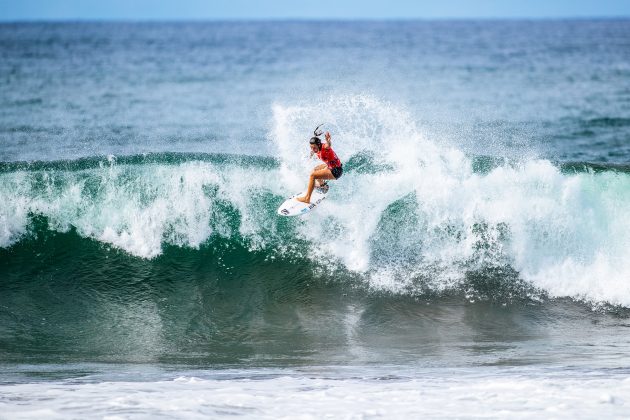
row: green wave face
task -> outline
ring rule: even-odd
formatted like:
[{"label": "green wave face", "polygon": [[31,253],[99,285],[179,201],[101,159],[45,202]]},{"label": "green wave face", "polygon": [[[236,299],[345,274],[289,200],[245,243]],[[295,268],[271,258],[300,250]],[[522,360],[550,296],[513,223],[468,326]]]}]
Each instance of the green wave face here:
[{"label": "green wave face", "polygon": [[[341,271],[359,280],[369,289],[402,294],[419,294],[461,289],[470,273],[501,268],[512,283],[517,278],[546,294],[625,305],[630,302],[630,292],[596,291],[597,282],[624,277],[627,268],[623,256],[629,229],[625,214],[630,205],[629,176],[615,168],[594,170],[586,165],[560,169],[546,161],[484,163],[480,169],[481,158],[469,159],[455,152],[444,156],[452,162],[420,160],[414,165],[388,160],[361,150],[349,158],[343,179],[332,184],[329,203],[309,218],[278,218],[274,212],[285,198],[303,187],[307,173],[292,172],[283,161],[267,158],[220,155],[151,155],[120,158],[96,158],[73,162],[50,162],[6,165],[0,176],[1,219],[0,242],[8,259],[17,245],[38,247],[48,232],[69,234],[89,243],[112,252],[121,252],[140,260],[156,259],[173,246],[194,254],[204,252],[221,242],[299,266],[307,261],[307,270]],[[581,277],[587,272],[591,280]]]},{"label": "green wave face", "polygon": [[[356,355],[357,342],[347,336],[350,329],[372,344],[355,361],[390,360],[416,354],[414,350],[445,338],[429,335],[440,328],[427,326],[425,317],[463,326],[453,339],[460,340],[479,325],[465,323],[476,310],[485,313],[496,303],[509,304],[525,300],[529,305],[513,305],[511,311],[529,311],[539,299],[562,297],[627,306],[630,294],[618,279],[626,275],[627,220],[629,176],[616,170],[563,171],[545,161],[502,162],[477,172],[472,161],[460,156],[458,172],[442,171],[443,177],[428,177],[362,152],[350,158],[343,178],[332,185],[330,200],[309,218],[276,217],[276,208],[292,191],[283,185],[283,164],[267,158],[229,156],[169,155],[37,163],[5,169],[0,176],[2,243],[0,250],[0,345],[3,361],[84,360],[126,362],[148,361],[225,364],[333,363],[342,355]],[[491,306],[450,305],[479,299]],[[382,345],[369,340],[385,336],[392,338]],[[409,328],[423,328],[419,336],[408,336]],[[426,161],[419,171],[436,170]],[[513,325],[505,324],[505,334],[514,334]],[[415,313],[423,317],[414,321],[407,317]]]}]

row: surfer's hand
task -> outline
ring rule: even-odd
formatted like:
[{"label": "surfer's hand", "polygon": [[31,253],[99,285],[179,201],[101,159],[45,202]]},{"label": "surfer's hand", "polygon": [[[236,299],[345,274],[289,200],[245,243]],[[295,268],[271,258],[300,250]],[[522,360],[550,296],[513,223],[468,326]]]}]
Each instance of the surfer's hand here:
[{"label": "surfer's hand", "polygon": [[331,138],[331,136],[329,132],[327,131],[325,134],[325,138],[327,142],[330,142]]}]

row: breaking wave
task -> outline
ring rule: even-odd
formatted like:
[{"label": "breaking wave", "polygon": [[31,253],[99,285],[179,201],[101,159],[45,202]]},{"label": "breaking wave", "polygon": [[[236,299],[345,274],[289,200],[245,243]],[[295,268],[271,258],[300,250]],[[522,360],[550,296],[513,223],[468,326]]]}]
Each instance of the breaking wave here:
[{"label": "breaking wave", "polygon": [[[630,177],[626,168],[578,163],[559,164],[531,157],[514,160],[468,155],[455,148],[428,140],[406,111],[368,96],[330,97],[319,103],[293,106],[275,105],[268,137],[277,153],[275,157],[172,153],[115,157],[97,157],[67,161],[0,164],[0,247],[10,249],[18,243],[38,241],[42,231],[69,232],[146,260],[158,257],[170,246],[200,250],[218,240],[238,244],[248,250],[288,261],[296,258],[312,262],[312,270],[341,270],[358,278],[370,288],[395,293],[437,292],[461,288],[470,273],[492,273],[507,282],[522,282],[550,296],[630,306],[630,260],[626,257],[630,244]],[[324,121],[332,133],[335,150],[344,162],[344,177],[333,183],[327,203],[311,215],[300,218],[276,217],[276,208],[287,196],[303,189],[313,161],[309,161],[306,140],[314,125]]]}]

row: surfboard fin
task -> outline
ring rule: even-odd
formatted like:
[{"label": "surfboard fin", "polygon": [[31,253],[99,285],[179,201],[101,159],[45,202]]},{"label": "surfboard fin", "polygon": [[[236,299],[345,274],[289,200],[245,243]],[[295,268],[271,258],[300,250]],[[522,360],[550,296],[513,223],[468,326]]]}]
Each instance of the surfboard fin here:
[{"label": "surfboard fin", "polygon": [[328,192],[329,188],[329,186],[327,182],[325,182],[316,188],[316,189],[322,193],[325,194]]}]

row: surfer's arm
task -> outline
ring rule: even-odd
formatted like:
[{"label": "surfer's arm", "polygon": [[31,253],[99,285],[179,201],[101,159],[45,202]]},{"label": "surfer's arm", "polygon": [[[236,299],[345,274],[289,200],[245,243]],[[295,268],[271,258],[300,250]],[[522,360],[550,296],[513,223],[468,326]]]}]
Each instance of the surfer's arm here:
[{"label": "surfer's arm", "polygon": [[331,136],[329,132],[326,132],[325,135],[325,141],[327,145],[328,148],[331,148],[332,145],[331,140]]}]

